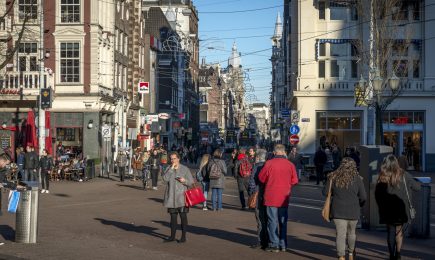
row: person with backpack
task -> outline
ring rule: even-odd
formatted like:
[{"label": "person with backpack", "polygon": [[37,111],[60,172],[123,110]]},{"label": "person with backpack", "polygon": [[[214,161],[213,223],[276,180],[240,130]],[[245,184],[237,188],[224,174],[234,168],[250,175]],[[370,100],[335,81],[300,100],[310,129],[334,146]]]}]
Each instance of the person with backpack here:
[{"label": "person with backpack", "polygon": [[158,153],[158,149],[154,149],[152,153],[152,154],[148,160],[148,165],[150,166],[152,183],[152,188],[153,190],[157,190],[158,178],[159,172],[162,170],[160,169],[161,163],[161,159]]},{"label": "person with backpack", "polygon": [[222,157],[222,152],[220,149],[216,149],[213,153],[213,157],[209,161],[207,167],[207,174],[210,181],[210,186],[212,190],[212,211],[222,210],[222,193],[225,186],[225,175],[227,170],[226,166],[225,161],[221,159]]},{"label": "person with backpack", "polygon": [[251,174],[252,170],[252,165],[249,160],[248,156],[246,154],[246,150],[245,148],[241,148],[237,157],[237,160],[235,164],[235,177],[237,181],[239,193],[240,203],[241,201],[242,210],[247,210],[245,196],[245,190],[247,193],[249,182],[249,178]]},{"label": "person with backpack", "polygon": [[202,184],[203,192],[204,196],[206,199],[203,204],[203,210],[206,211],[208,210],[207,205],[207,200],[210,182],[210,180],[207,174],[207,165],[209,161],[210,155],[208,154],[204,154],[201,159],[200,165],[195,177],[196,177],[196,180]]}]

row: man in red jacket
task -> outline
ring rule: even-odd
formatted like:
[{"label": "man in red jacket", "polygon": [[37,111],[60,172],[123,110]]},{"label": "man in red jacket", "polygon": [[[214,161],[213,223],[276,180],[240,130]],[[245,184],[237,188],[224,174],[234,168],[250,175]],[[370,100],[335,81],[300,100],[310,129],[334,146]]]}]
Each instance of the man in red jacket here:
[{"label": "man in red jacket", "polygon": [[259,175],[259,181],[265,184],[264,204],[267,208],[268,222],[268,232],[270,241],[268,251],[273,252],[286,251],[287,247],[287,231],[288,209],[289,200],[292,186],[298,184],[298,179],[295,167],[286,157],[285,145],[277,144],[274,148],[274,158],[266,162]]}]

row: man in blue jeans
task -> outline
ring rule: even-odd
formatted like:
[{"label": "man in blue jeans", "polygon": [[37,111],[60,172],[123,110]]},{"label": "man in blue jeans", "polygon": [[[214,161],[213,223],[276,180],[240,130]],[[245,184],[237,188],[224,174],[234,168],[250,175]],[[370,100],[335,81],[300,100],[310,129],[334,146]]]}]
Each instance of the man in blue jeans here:
[{"label": "man in blue jeans", "polygon": [[288,209],[289,200],[292,186],[296,185],[298,181],[295,165],[288,160],[286,156],[285,146],[281,144],[277,144],[274,148],[274,158],[266,162],[258,177],[259,181],[263,183],[265,187],[264,196],[264,204],[267,208],[268,227],[269,243],[269,247],[265,250],[272,252],[286,251],[287,247],[287,231]]}]

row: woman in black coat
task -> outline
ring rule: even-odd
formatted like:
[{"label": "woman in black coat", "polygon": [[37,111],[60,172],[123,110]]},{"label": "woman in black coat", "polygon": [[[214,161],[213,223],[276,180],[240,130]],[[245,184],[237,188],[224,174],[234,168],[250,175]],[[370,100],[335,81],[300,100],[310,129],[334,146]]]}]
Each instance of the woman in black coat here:
[{"label": "woman in black coat", "polygon": [[403,225],[411,221],[410,210],[410,205],[409,201],[412,201],[411,194],[412,194],[411,190],[419,190],[420,186],[418,182],[415,181],[411,175],[400,168],[397,158],[393,155],[389,155],[382,161],[381,169],[375,191],[375,196],[379,211],[380,221],[381,224],[386,224],[388,233],[387,242],[390,255],[390,259],[401,259],[400,253],[403,242]]}]

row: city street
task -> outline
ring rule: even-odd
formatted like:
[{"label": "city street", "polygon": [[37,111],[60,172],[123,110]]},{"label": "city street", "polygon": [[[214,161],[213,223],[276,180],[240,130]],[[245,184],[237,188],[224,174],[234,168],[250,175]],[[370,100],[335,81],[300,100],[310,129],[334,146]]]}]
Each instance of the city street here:
[{"label": "city street", "polygon": [[[170,243],[162,243],[162,239],[169,234],[169,216],[161,204],[165,187],[160,186],[158,191],[142,191],[140,182],[127,181],[121,184],[113,175],[111,180],[99,178],[86,182],[63,181],[52,183],[49,194],[40,194],[39,223],[39,235],[37,244],[17,244],[13,242],[14,238],[15,215],[4,213],[0,227],[1,234],[6,240],[6,244],[0,247],[0,259],[175,259],[235,259],[263,259],[272,256],[277,259],[335,259],[334,226],[321,220],[320,211],[323,203],[320,186],[302,184],[294,189],[289,211],[288,235],[289,249],[286,253],[270,253],[248,247],[256,242],[256,225],[253,211],[240,211],[235,182],[232,178],[227,178],[227,187],[224,192],[224,210],[220,212],[204,211],[198,208],[193,208],[188,215],[190,225],[187,244]],[[357,254],[359,259],[384,259],[388,258],[384,232],[358,230]],[[403,259],[434,259],[433,238],[428,240],[406,239],[403,252]],[[432,237],[435,230],[432,224]],[[431,222],[435,223],[433,214]]]}]

